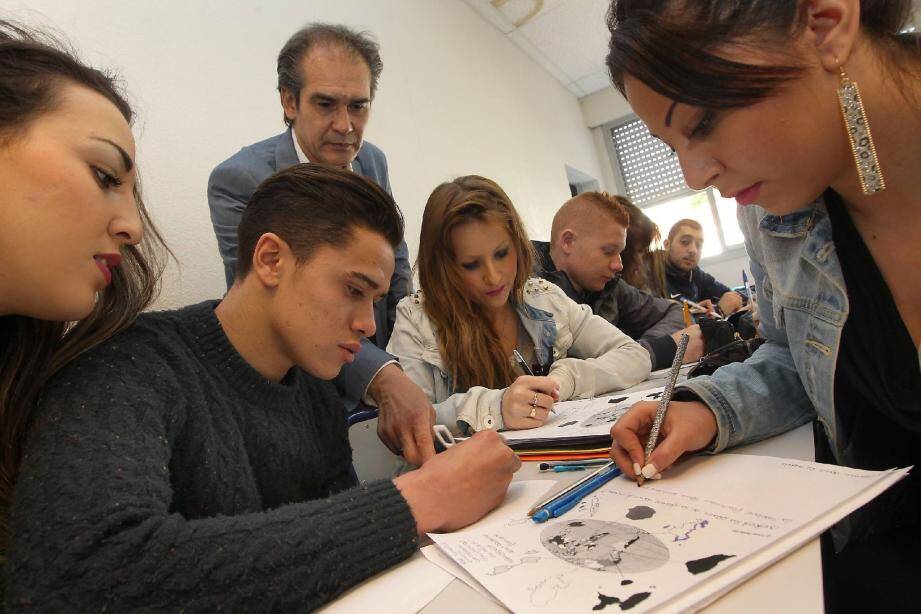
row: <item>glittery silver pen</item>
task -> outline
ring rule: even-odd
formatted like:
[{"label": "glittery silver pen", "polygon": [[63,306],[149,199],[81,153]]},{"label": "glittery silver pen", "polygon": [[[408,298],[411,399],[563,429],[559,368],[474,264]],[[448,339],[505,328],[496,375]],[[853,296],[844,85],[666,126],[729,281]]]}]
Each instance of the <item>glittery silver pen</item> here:
[{"label": "glittery silver pen", "polygon": [[[657,444],[660,430],[666,414],[667,408],[672,396],[689,341],[688,334],[681,334],[675,356],[669,374],[654,420],[645,449],[643,468],[647,465],[650,457]],[[637,476],[637,485],[641,486],[645,480],[644,475],[640,472]]]}]

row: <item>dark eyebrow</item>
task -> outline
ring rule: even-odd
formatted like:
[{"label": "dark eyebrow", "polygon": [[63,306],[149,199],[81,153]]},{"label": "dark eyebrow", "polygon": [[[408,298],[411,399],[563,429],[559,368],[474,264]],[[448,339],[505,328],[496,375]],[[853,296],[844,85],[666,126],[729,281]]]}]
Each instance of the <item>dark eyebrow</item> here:
[{"label": "dark eyebrow", "polygon": [[130,172],[134,167],[134,162],[124,149],[116,143],[108,139],[100,137],[90,137],[95,140],[109,144],[119,152],[123,163],[125,172]]},{"label": "dark eyebrow", "polygon": [[[320,92],[316,92],[311,96],[311,100],[318,102],[337,102],[340,98]],[[352,98],[348,99],[348,103],[360,103],[362,104],[370,102],[370,97],[361,97],[359,98]]]},{"label": "dark eyebrow", "polygon": [[348,273],[349,277],[361,279],[364,282],[374,290],[378,290],[381,285],[366,275],[360,272],[352,271]]},{"label": "dark eyebrow", "polygon": [[677,101],[673,101],[668,110],[666,114],[664,122],[666,127],[670,127],[673,112],[677,104]]}]

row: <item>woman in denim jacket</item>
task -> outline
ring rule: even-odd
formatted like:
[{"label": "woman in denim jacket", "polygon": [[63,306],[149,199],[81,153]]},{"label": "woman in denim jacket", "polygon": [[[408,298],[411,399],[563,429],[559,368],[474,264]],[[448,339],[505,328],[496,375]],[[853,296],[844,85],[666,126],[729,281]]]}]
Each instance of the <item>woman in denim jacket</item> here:
[{"label": "woman in denim jacket", "polygon": [[[651,365],[648,352],[613,325],[567,297],[558,287],[544,280],[528,278],[533,260],[530,241],[508,196],[492,180],[470,175],[436,187],[424,210],[417,266],[422,290],[399,302],[394,330],[387,350],[398,358],[406,374],[427,393],[435,408],[438,422],[462,432],[502,428],[521,429],[542,425],[555,401],[594,396],[629,387],[648,377]],[[531,375],[513,358],[516,350],[523,356]]]},{"label": "woman in denim jacket", "polygon": [[[700,190],[712,185],[740,204],[739,216],[758,289],[761,334],[768,340],[748,361],[723,367],[712,376],[691,380],[679,389],[666,417],[663,438],[644,468],[642,445],[655,405],[638,403],[612,430],[615,458],[627,474],[661,472],[685,452],[714,451],[775,435],[816,419],[818,460],[875,470],[921,462],[921,373],[918,346],[921,341],[921,262],[921,193],[917,188],[917,170],[921,164],[921,56],[915,36],[900,34],[911,5],[898,0],[700,0],[652,2],[614,0],[607,22],[612,35],[607,62],[615,83],[653,133],[676,151],[689,186]],[[823,538],[826,604],[831,611],[867,602],[879,610],[912,607],[905,595],[921,593],[917,550],[921,545],[921,476],[912,475],[835,527],[834,540]]]}]

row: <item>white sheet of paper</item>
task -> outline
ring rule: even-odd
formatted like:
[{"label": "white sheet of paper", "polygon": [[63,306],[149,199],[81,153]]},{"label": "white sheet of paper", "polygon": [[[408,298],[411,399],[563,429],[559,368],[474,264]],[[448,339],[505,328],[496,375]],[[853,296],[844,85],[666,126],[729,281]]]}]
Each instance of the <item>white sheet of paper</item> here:
[{"label": "white sheet of paper", "polygon": [[634,404],[640,401],[658,401],[662,393],[662,387],[637,392],[617,394],[589,399],[567,401],[554,404],[555,414],[551,413],[546,422],[538,428],[513,431],[503,431],[503,437],[510,442],[542,438],[552,438],[609,435],[614,422]]},{"label": "white sheet of paper", "polygon": [[[634,404],[641,401],[659,401],[671,369],[663,369],[652,373],[648,379],[632,387],[612,394],[590,399],[579,399],[554,404],[554,411],[543,425],[539,428],[502,432],[505,439],[512,442],[532,439],[608,435],[613,424]],[[686,380],[686,374],[696,363],[681,366],[678,382]]]},{"label": "white sheet of paper", "polygon": [[582,611],[601,610],[641,612],[656,609],[671,612],[698,609],[799,546],[906,475],[907,469],[876,472],[777,458],[728,454],[689,459],[669,471],[665,480],[646,483],[641,489],[624,476],[606,484],[561,518],[538,525],[514,515],[506,521],[475,526],[460,533],[430,536],[438,546],[514,612]]},{"label": "white sheet of paper", "polygon": [[[548,493],[550,489],[559,487],[554,481],[542,480],[523,480],[511,483],[505,500],[501,506],[472,526],[458,532],[481,530],[485,527],[516,520],[529,522],[525,517],[527,512],[533,504]],[[425,558],[463,582],[490,600],[499,603],[497,599],[464,569],[433,544],[422,548],[421,551]]]},{"label": "white sheet of paper", "polygon": [[346,613],[365,614],[372,612],[376,614],[403,614],[407,612],[416,612],[422,609],[453,581],[453,576],[425,558],[420,552],[415,552],[412,557],[396,566],[377,575],[354,587],[318,611],[328,614],[342,614]]},{"label": "white sheet of paper", "polygon": [[448,556],[435,544],[423,547],[420,551],[426,559],[465,584],[487,599],[500,605],[502,604],[489,591],[473,578],[467,571]]}]

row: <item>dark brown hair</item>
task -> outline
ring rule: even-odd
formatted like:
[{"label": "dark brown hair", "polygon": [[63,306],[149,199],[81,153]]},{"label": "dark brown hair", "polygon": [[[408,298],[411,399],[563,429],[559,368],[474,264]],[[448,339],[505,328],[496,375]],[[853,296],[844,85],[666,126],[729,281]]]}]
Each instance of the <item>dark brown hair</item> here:
[{"label": "dark brown hair", "polygon": [[627,230],[627,237],[626,246],[622,254],[623,269],[621,273],[622,279],[634,287],[651,292],[657,296],[666,297],[664,265],[663,261],[655,256],[653,245],[657,246],[661,238],[658,226],[638,207],[626,198],[622,197],[621,203],[628,213],[630,218],[630,223]]},{"label": "dark brown hair", "polygon": [[241,281],[251,269],[254,251],[259,238],[266,233],[274,233],[288,244],[299,263],[308,260],[317,247],[324,245],[342,247],[350,241],[356,228],[364,228],[382,235],[395,250],[403,240],[404,226],[402,214],[391,196],[376,183],[348,170],[310,163],[294,165],[268,177],[255,191],[243,213],[238,229],[238,254],[236,278]]},{"label": "dark brown hair", "polygon": [[[0,448],[0,546],[5,551],[8,535],[7,518],[11,492],[19,468],[22,444],[33,414],[39,390],[51,376],[70,360],[131,324],[137,316],[156,296],[167,250],[151,221],[136,188],[135,197],[144,231],[141,244],[122,247],[123,262],[112,270],[112,282],[98,297],[93,311],[82,321],[69,323],[41,321],[24,315],[8,315],[0,317]],[[112,76],[81,63],[73,51],[47,35],[40,35],[16,24],[0,20],[0,146],[6,146],[23,134],[38,116],[56,111],[62,88],[71,84],[89,88],[110,100],[130,124],[133,116],[130,106]]]},{"label": "dark brown hair", "polygon": [[[607,24],[611,37],[606,62],[614,85],[624,95],[624,76],[630,75],[661,95],[681,103],[704,108],[721,109],[744,107],[767,98],[786,82],[799,76],[804,68],[788,50],[790,38],[806,26],[805,4],[800,0],[613,0],[608,11]],[[917,38],[899,33],[911,12],[911,0],[861,0],[860,17],[863,30],[872,40],[896,55],[907,47],[917,51]],[[777,64],[757,65],[728,60],[718,54],[728,45],[757,50],[770,50]]]},{"label": "dark brown hair", "polygon": [[427,201],[423,215],[417,264],[420,286],[425,296],[424,309],[437,331],[439,349],[453,382],[454,392],[463,392],[476,385],[494,389],[507,387],[515,378],[508,358],[502,351],[498,333],[483,312],[483,308],[469,299],[463,287],[450,238],[452,230],[471,221],[497,221],[504,225],[517,256],[517,271],[509,299],[520,304],[523,300],[523,289],[533,266],[533,249],[523,225],[508,195],[492,180],[471,174],[437,186]]},{"label": "dark brown hair", "polygon": [[[299,105],[299,94],[305,82],[305,76],[301,68],[301,62],[313,47],[319,45],[328,45],[343,49],[364,61],[370,71],[370,99],[374,99],[383,67],[379,45],[368,32],[358,32],[343,25],[322,23],[311,23],[292,35],[282,48],[277,59],[278,91],[290,91],[294,96],[296,105]],[[284,120],[287,125],[291,126],[294,121],[285,116]]]}]

